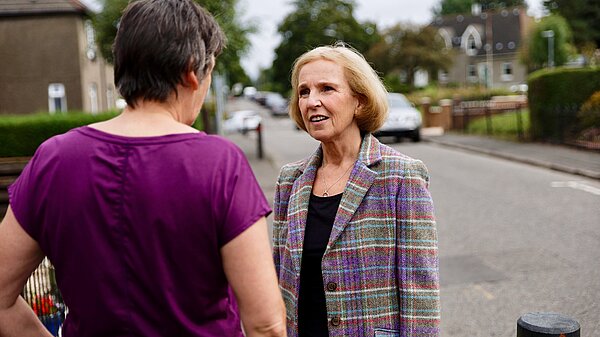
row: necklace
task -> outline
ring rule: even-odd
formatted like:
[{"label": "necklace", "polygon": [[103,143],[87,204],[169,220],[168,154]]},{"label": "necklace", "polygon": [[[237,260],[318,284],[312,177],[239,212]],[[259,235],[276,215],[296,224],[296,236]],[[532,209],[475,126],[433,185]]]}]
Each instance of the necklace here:
[{"label": "necklace", "polygon": [[345,176],[348,171],[354,166],[354,163],[350,165],[344,172],[332,185],[328,186],[327,187],[327,183],[324,177],[322,178],[325,186],[325,188],[322,194],[323,197],[328,197],[329,195],[328,190],[332,187],[336,185],[341,179],[341,178]]}]

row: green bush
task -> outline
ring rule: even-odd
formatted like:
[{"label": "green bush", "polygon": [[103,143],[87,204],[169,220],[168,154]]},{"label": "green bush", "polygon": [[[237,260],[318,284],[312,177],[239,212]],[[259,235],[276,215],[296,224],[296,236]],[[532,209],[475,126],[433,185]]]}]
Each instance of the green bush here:
[{"label": "green bush", "polygon": [[585,130],[591,128],[600,128],[600,91],[596,91],[582,106],[578,114],[580,130]]},{"label": "green bush", "polygon": [[528,77],[529,93],[529,101],[532,137],[537,140],[547,140],[562,141],[570,137],[577,125],[577,113],[585,101],[596,91],[600,90],[600,68],[567,68],[545,69],[533,73]]},{"label": "green bush", "polygon": [[71,112],[66,114],[58,114],[50,115],[46,113],[42,113],[30,115],[20,115],[0,116],[0,157],[9,157],[32,156],[39,145],[52,136],[64,133],[73,128],[109,119],[117,115],[117,112],[108,112],[96,115],[87,114],[79,112]]}]

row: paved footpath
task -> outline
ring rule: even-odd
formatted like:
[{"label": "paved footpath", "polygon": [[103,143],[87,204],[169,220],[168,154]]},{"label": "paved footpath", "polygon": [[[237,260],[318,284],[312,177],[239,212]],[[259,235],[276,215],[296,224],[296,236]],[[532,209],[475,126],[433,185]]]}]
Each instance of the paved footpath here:
[{"label": "paved footpath", "polygon": [[476,152],[542,167],[595,179],[600,179],[600,151],[581,150],[566,146],[537,143],[520,143],[516,142],[499,140],[482,136],[466,135],[455,133],[448,133],[440,136],[430,136],[424,137],[424,140],[438,144]]}]

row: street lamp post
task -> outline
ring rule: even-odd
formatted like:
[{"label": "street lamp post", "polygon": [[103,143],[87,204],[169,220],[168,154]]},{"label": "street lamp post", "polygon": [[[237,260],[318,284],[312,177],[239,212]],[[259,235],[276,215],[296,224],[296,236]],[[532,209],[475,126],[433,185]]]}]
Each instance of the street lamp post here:
[{"label": "street lamp post", "polygon": [[541,32],[543,38],[548,38],[548,67],[553,68],[554,66],[554,37],[555,35],[553,30],[546,30]]}]

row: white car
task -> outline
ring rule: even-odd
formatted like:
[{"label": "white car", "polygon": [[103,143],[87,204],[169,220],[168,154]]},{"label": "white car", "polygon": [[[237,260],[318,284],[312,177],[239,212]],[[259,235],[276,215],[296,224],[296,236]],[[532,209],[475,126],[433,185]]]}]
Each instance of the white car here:
[{"label": "white car", "polygon": [[224,121],[223,126],[224,131],[230,133],[235,132],[239,132],[243,134],[249,131],[253,131],[257,129],[260,124],[262,119],[256,111],[252,110],[241,110],[239,111],[232,112],[230,117]]},{"label": "white car", "polygon": [[388,101],[389,107],[387,119],[382,127],[373,134],[376,136],[392,136],[399,140],[403,137],[408,137],[414,142],[420,141],[420,131],[422,123],[422,119],[420,111],[416,109],[412,103],[408,101],[404,95],[397,93],[388,93]]},{"label": "white car", "polygon": [[277,93],[267,93],[266,96],[265,105],[270,109],[273,116],[288,116],[288,100],[284,98],[281,94]]}]

